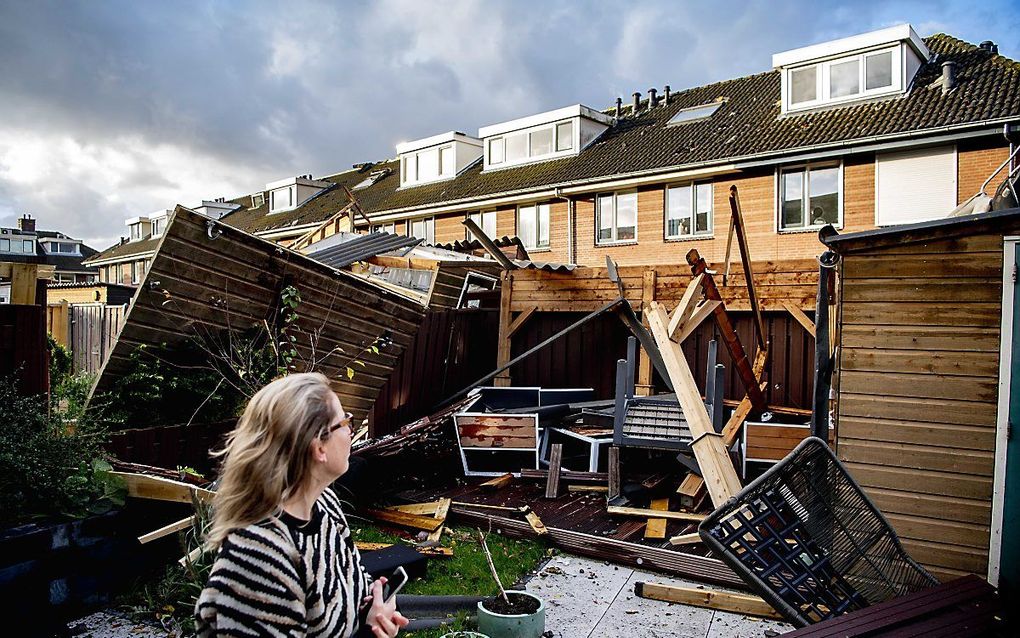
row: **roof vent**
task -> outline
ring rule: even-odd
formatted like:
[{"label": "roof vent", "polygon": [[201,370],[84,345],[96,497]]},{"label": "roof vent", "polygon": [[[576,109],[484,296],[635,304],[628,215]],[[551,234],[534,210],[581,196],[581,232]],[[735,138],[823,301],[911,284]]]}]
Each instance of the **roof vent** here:
[{"label": "roof vent", "polygon": [[997,44],[990,40],[987,40],[980,43],[979,47],[983,50],[993,54],[998,54],[998,49]]},{"label": "roof vent", "polygon": [[664,85],[664,104],[668,106],[670,102],[671,90],[670,85]]},{"label": "roof vent", "polygon": [[948,61],[942,64],[942,71],[941,82],[943,95],[947,93],[956,87],[956,62]]},{"label": "roof vent", "polygon": [[648,101],[648,110],[654,109],[657,104],[657,96],[656,98],[657,89],[653,88],[648,89],[649,100]]},{"label": "roof vent", "polygon": [[633,98],[632,115],[636,115],[639,109],[641,93],[639,92],[633,92]]},{"label": "roof vent", "polygon": [[622,101],[623,103],[622,97],[617,97],[616,100],[615,116],[618,118],[622,116]]}]

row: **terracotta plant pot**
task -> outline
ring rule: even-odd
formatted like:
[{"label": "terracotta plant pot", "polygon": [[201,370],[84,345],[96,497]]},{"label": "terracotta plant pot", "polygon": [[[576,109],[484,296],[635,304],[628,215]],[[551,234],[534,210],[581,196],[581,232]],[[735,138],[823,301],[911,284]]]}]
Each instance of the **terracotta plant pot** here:
[{"label": "terracotta plant pot", "polygon": [[524,614],[502,614],[489,611],[484,605],[486,601],[479,601],[478,606],[478,630],[491,638],[540,638],[544,632],[545,610],[544,601],[531,593],[523,591],[506,591],[508,595],[514,594],[534,599],[538,602],[538,609],[532,613]]}]

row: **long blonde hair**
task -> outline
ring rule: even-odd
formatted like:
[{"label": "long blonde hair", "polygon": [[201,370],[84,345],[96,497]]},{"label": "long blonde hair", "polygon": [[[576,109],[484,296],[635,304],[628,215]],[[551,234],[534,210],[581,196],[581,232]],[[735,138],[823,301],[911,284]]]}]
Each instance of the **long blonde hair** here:
[{"label": "long blonde hair", "polygon": [[326,377],[318,373],[301,373],[287,376],[273,381],[258,391],[249,402],[234,431],[229,435],[225,447],[214,455],[223,457],[220,480],[213,502],[212,524],[206,538],[206,550],[215,551],[232,531],[263,520],[278,513],[282,503],[299,489],[309,477],[311,461],[310,445],[315,438],[325,436],[331,422],[336,416],[329,396],[332,392]]}]

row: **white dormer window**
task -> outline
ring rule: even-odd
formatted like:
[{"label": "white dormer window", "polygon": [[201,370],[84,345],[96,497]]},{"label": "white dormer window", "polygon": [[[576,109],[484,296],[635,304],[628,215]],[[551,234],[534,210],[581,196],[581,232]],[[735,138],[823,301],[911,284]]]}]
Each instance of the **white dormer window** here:
[{"label": "white dormer window", "polygon": [[398,144],[397,149],[401,167],[401,187],[410,186],[444,180],[451,179],[476,161],[482,153],[480,140],[455,131],[416,141]]},{"label": "white dormer window", "polygon": [[612,124],[612,117],[579,104],[553,111],[481,128],[478,135],[485,140],[485,170],[500,168],[576,155]]},{"label": "white dormer window", "polygon": [[273,182],[266,185],[266,190],[269,194],[269,214],[284,212],[297,208],[310,199],[332,185],[331,181],[313,180],[310,175],[306,175]]},{"label": "white dormer window", "polygon": [[277,212],[294,208],[294,187],[285,187],[287,188],[277,189],[270,192],[270,213]]},{"label": "white dormer window", "polygon": [[915,72],[931,54],[909,24],[886,29],[773,55],[773,65],[781,70],[783,112],[792,112],[899,94],[907,90]]},{"label": "white dormer window", "polygon": [[141,224],[137,223],[130,226],[130,241],[139,241],[142,237],[142,233]]},{"label": "white dormer window", "polygon": [[152,220],[152,232],[151,236],[154,238],[162,236],[165,230],[166,226],[166,218],[156,218]]}]

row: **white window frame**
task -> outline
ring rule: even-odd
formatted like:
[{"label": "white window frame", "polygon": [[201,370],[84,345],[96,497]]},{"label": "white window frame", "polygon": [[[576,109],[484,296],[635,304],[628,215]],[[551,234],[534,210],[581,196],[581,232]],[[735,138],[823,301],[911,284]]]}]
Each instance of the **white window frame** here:
[{"label": "white window frame", "polygon": [[[492,239],[496,239],[497,219],[497,211],[494,209],[468,213],[467,218],[472,220]],[[476,238],[470,230],[466,229],[466,239],[470,241]],[[491,233],[486,230],[486,220],[491,220],[491,225],[492,231]]]},{"label": "white window frame", "polygon": [[[527,250],[534,251],[551,250],[551,230],[550,226],[551,214],[551,204],[547,203],[536,203],[518,205],[515,215],[516,235],[522,242]],[[529,209],[534,216],[535,230],[535,242],[531,246],[521,235],[520,229],[521,225],[520,221],[523,214],[529,214]],[[545,243],[542,243],[541,230],[543,227],[542,223],[543,211],[545,211],[545,223],[544,227],[546,231]]]},{"label": "white window frame", "polygon": [[[634,189],[609,192],[603,192],[595,195],[595,221],[594,228],[595,244],[599,246],[622,245],[638,243],[639,237],[639,210],[638,191]],[[619,232],[618,213],[618,200],[621,195],[634,195],[635,205],[634,238],[621,240],[617,237]],[[600,206],[601,198],[611,196],[613,204],[612,209],[612,237],[608,239],[600,239],[600,221],[602,213]]]},{"label": "white window frame", "polygon": [[22,240],[22,252],[26,254],[35,254],[36,250],[34,240]]},{"label": "white window frame", "polygon": [[141,226],[140,222],[135,224],[132,224],[129,228],[130,241],[137,241],[141,239]]},{"label": "white window frame", "polygon": [[[842,161],[824,160],[826,161],[809,162],[777,167],[775,175],[775,229],[778,234],[791,234],[816,231],[825,226],[828,222],[821,224],[810,224],[808,218],[808,206],[804,202],[810,203],[810,170],[838,167],[837,182],[838,222],[832,225],[837,229],[842,229],[844,224],[844,165]],[[783,174],[800,170],[807,171],[807,178],[802,183],[802,210],[805,216],[805,224],[802,226],[783,228],[783,187],[782,180]]]},{"label": "white window frame", "polygon": [[[664,190],[663,237],[667,240],[700,239],[712,238],[714,234],[714,183],[710,181],[693,182],[670,184]],[[668,230],[669,226],[670,190],[679,189],[684,187],[690,187],[691,233],[684,234],[670,235]],[[696,230],[698,213],[697,206],[697,187],[707,185],[710,189],[708,217],[708,229],[700,232]]]},{"label": "white window frame", "polygon": [[162,236],[165,231],[166,225],[166,218],[158,218],[152,220],[151,225],[151,237],[155,238]]},{"label": "white window frame", "polygon": [[[457,164],[455,144],[443,144],[436,146],[432,146],[414,151],[401,156],[401,187],[405,187],[436,182],[453,178],[457,173]],[[425,179],[420,178],[422,157],[428,154],[434,154],[436,165],[436,176]],[[453,158],[449,172],[444,172],[443,157],[448,152]]]},{"label": "white window frame", "polygon": [[11,252],[11,243],[9,238],[0,238],[0,251],[7,252]]},{"label": "white window frame", "polygon": [[391,223],[376,224],[372,225],[369,230],[370,233],[379,232],[384,232],[392,234],[396,234],[395,229],[395,222],[389,222]]},{"label": "white window frame", "polygon": [[[783,74],[783,102],[788,112],[807,110],[830,104],[841,104],[900,92],[904,89],[903,45],[883,47],[813,63],[787,68]],[[859,91],[855,94],[833,98],[830,93],[831,68],[835,65],[857,59],[858,63],[858,81]],[[884,53],[891,53],[891,82],[889,86],[867,90],[867,58]],[[816,96],[814,100],[796,103],[792,103],[792,77],[793,73],[809,67],[816,67]]]},{"label": "white window frame", "polygon": [[[276,189],[270,191],[270,214],[275,213],[288,211],[296,208],[295,201],[295,186],[287,186],[287,187]],[[278,195],[282,196],[284,190],[287,194],[287,204],[283,205],[277,205],[277,197]]]},{"label": "white window frame", "polygon": [[[410,220],[409,236],[422,240],[426,244],[431,245],[435,245],[435,216]],[[425,237],[420,237],[415,231],[415,225],[420,223],[424,225]]]},{"label": "white window frame", "polygon": [[[515,166],[573,155],[578,152],[578,141],[580,137],[580,119],[575,117],[549,122],[536,126],[505,133],[486,139],[484,149],[484,164],[486,169],[499,168]],[[531,154],[531,140],[534,133],[543,130],[551,130],[552,136],[551,152],[540,154]],[[506,137],[523,135],[525,142],[525,156],[521,159],[511,161],[507,158]],[[571,143],[568,149],[559,149],[560,141],[560,126],[564,124],[569,124],[571,132]],[[492,152],[494,145],[502,150],[502,159],[494,162]]]},{"label": "white window frame", "polygon": [[459,296],[456,308],[477,308],[481,306],[479,300],[470,300],[465,305],[465,297],[471,288],[473,280],[483,282],[476,286],[485,290],[495,290],[498,286],[498,278],[482,273],[470,271],[465,277],[461,292]]}]

